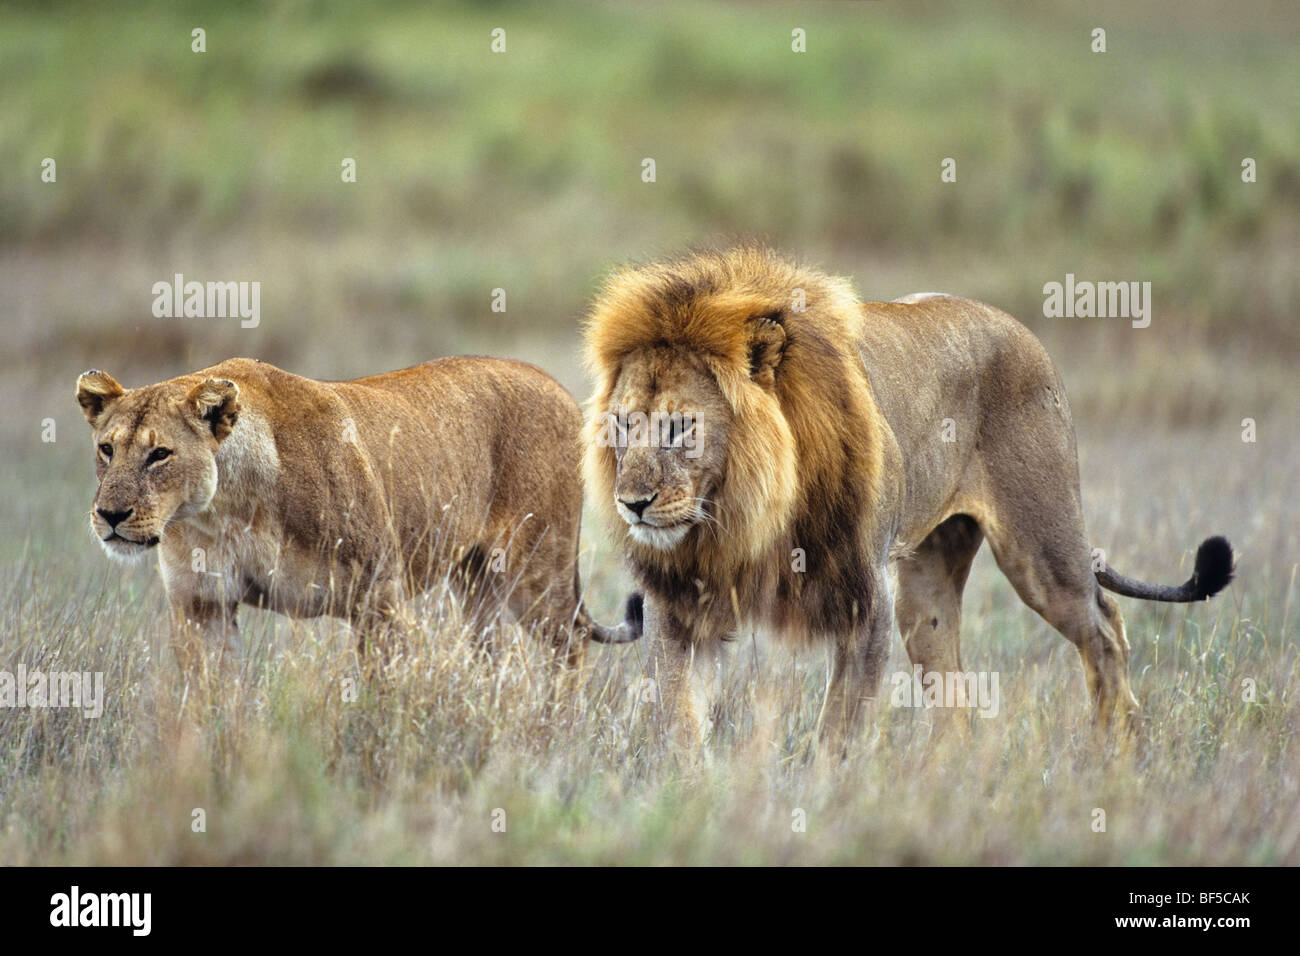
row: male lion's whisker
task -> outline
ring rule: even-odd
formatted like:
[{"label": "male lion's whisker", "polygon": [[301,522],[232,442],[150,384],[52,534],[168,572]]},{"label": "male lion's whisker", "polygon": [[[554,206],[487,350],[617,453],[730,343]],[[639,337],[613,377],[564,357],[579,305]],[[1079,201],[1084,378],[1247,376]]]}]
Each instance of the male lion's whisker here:
[{"label": "male lion's whisker", "polygon": [[688,500],[699,503],[692,508],[691,518],[708,528],[716,541],[720,529],[725,535],[730,533],[728,528],[718,515],[707,510],[707,506],[713,505],[716,512],[721,510],[715,501],[707,498],[697,497]]}]

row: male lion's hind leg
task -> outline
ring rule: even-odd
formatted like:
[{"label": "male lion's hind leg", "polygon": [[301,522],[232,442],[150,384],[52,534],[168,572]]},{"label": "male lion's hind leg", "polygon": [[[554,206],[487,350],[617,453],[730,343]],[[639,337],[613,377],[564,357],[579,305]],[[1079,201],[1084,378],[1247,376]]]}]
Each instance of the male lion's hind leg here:
[{"label": "male lion's hind leg", "polygon": [[1090,691],[1097,709],[1098,719],[1105,727],[1116,714],[1122,718],[1124,729],[1137,730],[1140,716],[1140,706],[1129,685],[1128,670],[1130,648],[1123,619],[1116,601],[1098,587],[1094,594],[1094,602],[1099,621],[1085,629],[1089,644],[1080,648]]},{"label": "male lion's hind leg", "polygon": [[1022,600],[1077,648],[1084,667],[1099,729],[1110,730],[1118,718],[1123,730],[1138,730],[1139,706],[1130,689],[1127,672],[1129,649],[1121,616],[1113,601],[1101,593],[1093,568],[1092,550],[1084,527],[1074,435],[1059,383],[1039,347],[1039,367],[1015,384],[1025,395],[1036,391],[1031,385],[1041,386],[1040,401],[1019,402],[1016,413],[981,433],[980,459],[984,467],[968,492],[982,507],[977,517],[998,564]]},{"label": "male lion's hind leg", "polygon": [[983,541],[983,535],[975,521],[964,515],[955,515],[942,523],[927,536],[916,550],[899,562],[896,612],[900,632],[912,663],[921,665],[923,672],[951,673],[961,670],[960,640],[961,598],[973,560]]},{"label": "male lion's hind leg", "polygon": [[1139,729],[1140,707],[1131,690],[1128,677],[1129,646],[1122,617],[1114,600],[1100,589],[1091,568],[1091,553],[1082,532],[1082,519],[1067,519],[1064,526],[1038,528],[1017,535],[1000,529],[987,532],[996,561],[1023,601],[1075,646],[1083,662],[1087,684],[1099,730],[1135,731]]},{"label": "male lion's hind leg", "polygon": [[[921,668],[922,676],[930,674],[951,675],[961,673],[960,633],[962,593],[974,558],[983,542],[983,534],[974,520],[967,515],[954,515],[935,528],[916,549],[899,562],[896,614],[902,638],[912,664]],[[956,711],[942,711],[936,716],[951,717],[953,721],[940,720],[949,724],[963,715]]]}]

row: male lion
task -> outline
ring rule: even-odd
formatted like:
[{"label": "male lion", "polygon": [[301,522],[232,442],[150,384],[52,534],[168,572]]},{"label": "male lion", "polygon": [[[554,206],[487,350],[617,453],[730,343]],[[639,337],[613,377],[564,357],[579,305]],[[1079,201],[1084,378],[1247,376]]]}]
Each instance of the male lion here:
[{"label": "male lion", "polygon": [[[1234,559],[1227,540],[1210,538],[1198,549],[1193,577],[1179,588],[1144,584],[1106,568],[1096,571],[1082,516],[1074,432],[1061,380],[1040,342],[1012,317],[978,302],[937,294],[861,304],[847,281],[790,263],[763,249],[746,247],[623,271],[606,282],[586,326],[587,355],[597,383],[589,408],[586,474],[599,507],[625,534],[626,553],[645,594],[645,623],[661,690],[692,738],[708,734],[706,674],[716,667],[721,642],[743,625],[758,624],[797,641],[826,638],[835,648],[833,671],[820,721],[823,738],[851,729],[862,700],[875,697],[895,617],[911,660],[928,672],[960,672],[959,629],[961,594],[975,553],[987,537],[997,563],[1024,601],[1078,648],[1100,726],[1139,711],[1127,678],[1128,645],[1119,608],[1102,587],[1133,598],[1188,602],[1210,597],[1231,581]],[[627,421],[640,418],[641,434],[629,437]]]},{"label": "male lion", "polygon": [[240,602],[299,617],[338,616],[354,624],[362,650],[377,629],[400,627],[400,603],[446,575],[482,623],[504,602],[519,621],[566,651],[569,664],[581,662],[587,638],[615,644],[640,636],[636,618],[611,629],[592,622],[581,600],[577,561],[582,490],[578,464],[582,416],[571,395],[539,368],[520,362],[464,356],[346,382],[305,379],[259,361],[240,358],[153,385],[129,390],[98,369],[80,375],[75,393],[95,436],[98,485],[90,518],[92,531],[112,557],[139,557],[158,545],[162,576],[174,617],[178,659],[190,671],[202,637],[208,651],[236,651],[236,608]]}]

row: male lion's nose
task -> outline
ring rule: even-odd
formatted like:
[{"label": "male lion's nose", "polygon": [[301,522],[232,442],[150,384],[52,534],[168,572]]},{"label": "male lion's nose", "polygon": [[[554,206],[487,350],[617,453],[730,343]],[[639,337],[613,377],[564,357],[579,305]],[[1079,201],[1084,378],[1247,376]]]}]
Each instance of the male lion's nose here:
[{"label": "male lion's nose", "polygon": [[112,511],[100,508],[96,508],[96,512],[110,525],[110,528],[115,528],[119,523],[127,518],[132,514],[134,509],[128,509],[124,511]]},{"label": "male lion's nose", "polygon": [[640,518],[645,509],[657,498],[657,493],[648,498],[633,500],[619,499],[622,504]]}]

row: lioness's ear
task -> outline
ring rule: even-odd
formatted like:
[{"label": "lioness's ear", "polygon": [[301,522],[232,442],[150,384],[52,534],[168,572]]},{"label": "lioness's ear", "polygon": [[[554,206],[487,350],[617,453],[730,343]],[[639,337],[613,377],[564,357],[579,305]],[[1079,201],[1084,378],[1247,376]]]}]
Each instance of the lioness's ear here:
[{"label": "lioness's ear", "polygon": [[93,426],[99,421],[107,407],[125,393],[123,387],[107,373],[92,369],[81,374],[77,380],[76,397],[88,422]]},{"label": "lioness's ear", "polygon": [[207,423],[216,439],[221,442],[230,434],[237,420],[239,408],[238,397],[238,387],[233,381],[211,378],[207,378],[188,392],[186,400],[189,407],[198,418]]},{"label": "lioness's ear", "polygon": [[750,340],[750,375],[755,382],[764,387],[770,388],[774,384],[776,367],[780,364],[787,341],[786,333],[778,315],[761,316],[753,320],[754,326]]}]

